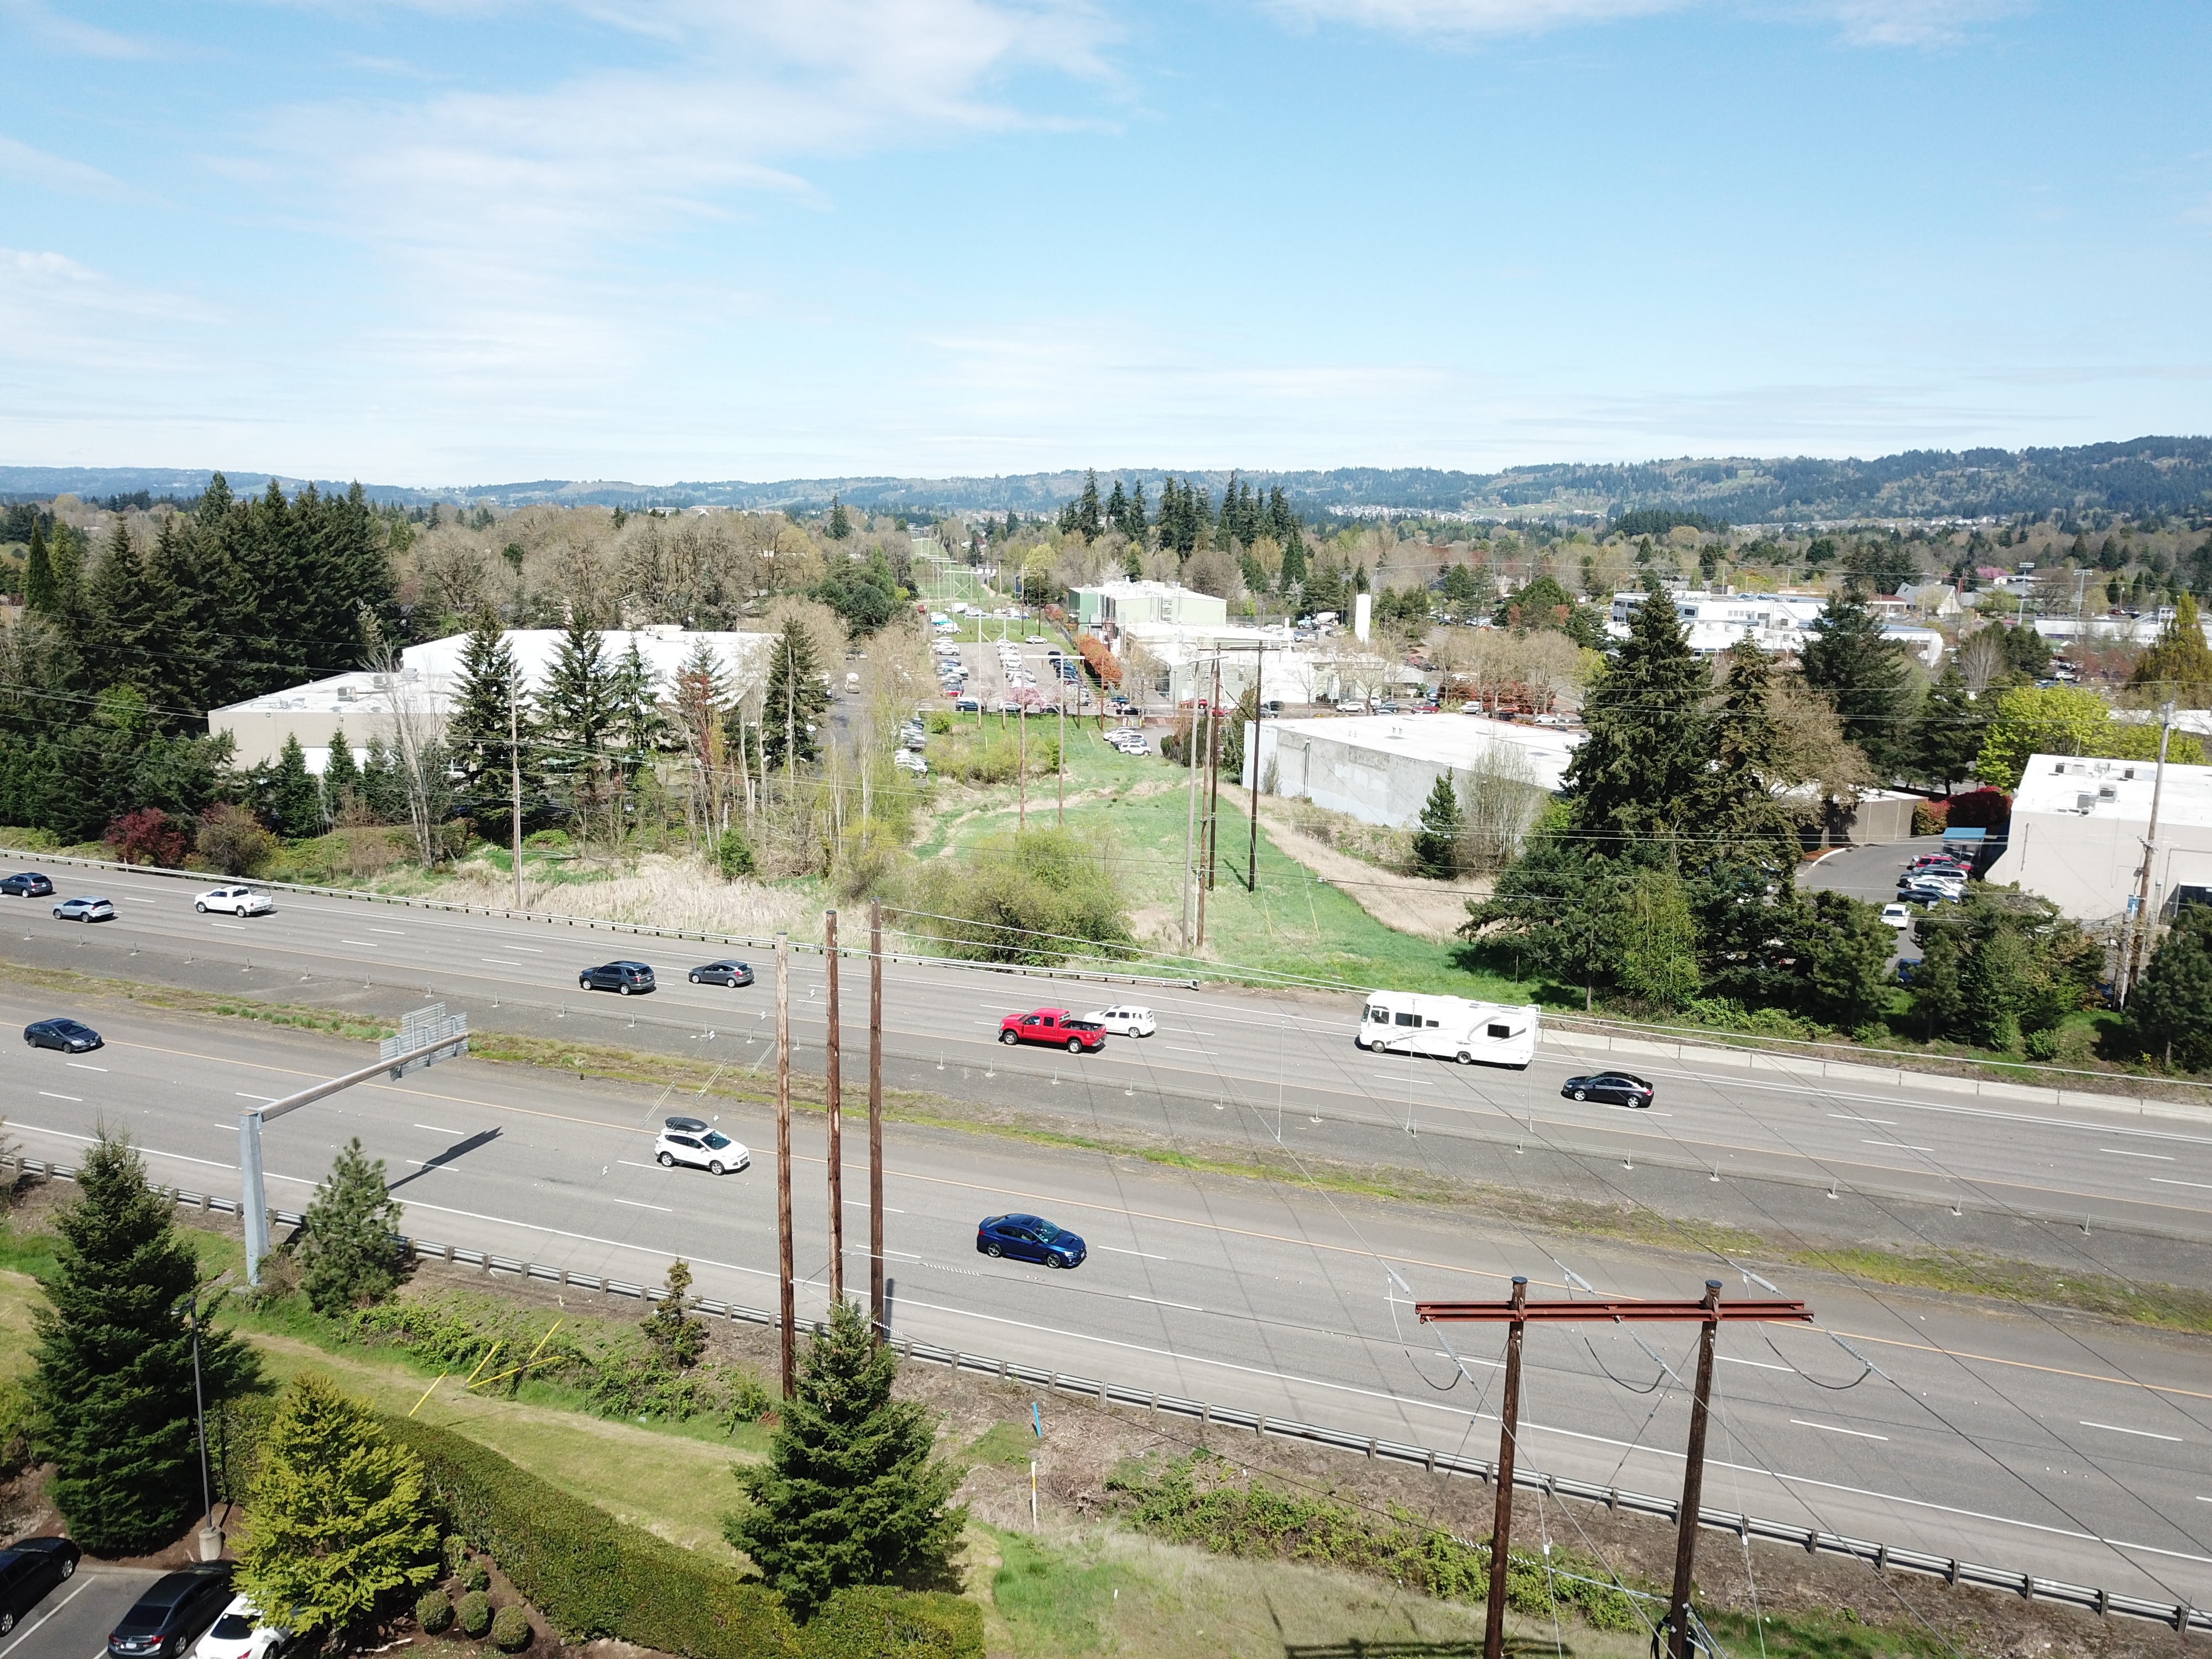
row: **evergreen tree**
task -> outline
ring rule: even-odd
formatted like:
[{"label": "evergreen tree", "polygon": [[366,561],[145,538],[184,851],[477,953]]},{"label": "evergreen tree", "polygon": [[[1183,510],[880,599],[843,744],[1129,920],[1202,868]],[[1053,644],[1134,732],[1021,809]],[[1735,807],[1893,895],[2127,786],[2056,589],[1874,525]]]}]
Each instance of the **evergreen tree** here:
[{"label": "evergreen tree", "polygon": [[[47,1492],[84,1548],[103,1556],[144,1553],[168,1545],[196,1508],[199,1497],[191,1340],[182,1305],[198,1289],[196,1257],[176,1228],[169,1200],[149,1187],[143,1162],[129,1144],[102,1133],[87,1151],[77,1174],[75,1200],[54,1217],[56,1268],[40,1285],[46,1305],[33,1309],[32,1438],[38,1455],[58,1466]],[[229,1334],[202,1325],[201,1382],[209,1408],[256,1385],[259,1373],[252,1353]]]},{"label": "evergreen tree", "polygon": [[374,732],[366,749],[361,780],[362,802],[372,819],[379,823],[391,823],[406,821],[410,811],[399,763],[380,733]]},{"label": "evergreen tree", "polygon": [[319,780],[325,819],[335,823],[345,811],[349,804],[359,802],[362,789],[362,771],[342,725],[334,726],[325,766]]},{"label": "evergreen tree", "polygon": [[1149,529],[1145,489],[1140,479],[1133,483],[1123,527],[1133,548],[1141,549],[1146,542]]},{"label": "evergreen tree", "polygon": [[760,743],[768,766],[782,769],[817,758],[820,735],[812,728],[829,705],[830,695],[823,682],[810,635],[795,617],[787,622],[771,649],[770,668],[761,718]]},{"label": "evergreen tree", "polygon": [[1088,540],[1096,538],[1103,532],[1103,522],[1095,471],[1086,472],[1086,482],[1080,495],[1075,503],[1072,528]]},{"label": "evergreen tree", "polygon": [[621,657],[616,659],[609,682],[610,744],[624,781],[633,783],[654,756],[666,750],[669,738],[668,722],[655,693],[655,673],[642,655],[634,634]]},{"label": "evergreen tree", "polygon": [[665,1276],[665,1295],[641,1324],[641,1331],[657,1354],[671,1366],[684,1370],[696,1365],[703,1356],[707,1340],[707,1329],[692,1313],[692,1299],[689,1294],[694,1278],[687,1262],[680,1258],[672,1261]]},{"label": "evergreen tree", "polygon": [[2000,927],[1977,940],[1960,972],[1962,1012],[1966,1030],[1975,1042],[2003,1053],[2020,1048],[2022,1029],[2021,1018],[2027,1002],[2032,963],[2028,945],[2014,928]]},{"label": "evergreen tree", "polygon": [[538,793],[534,716],[512,647],[495,611],[487,605],[474,619],[460,663],[460,683],[446,729],[464,807],[480,819],[507,809],[512,802],[514,760],[521,759],[526,811]]},{"label": "evergreen tree", "polygon": [[261,794],[264,811],[273,829],[281,836],[296,840],[320,834],[325,827],[323,799],[316,781],[307,767],[305,755],[296,734],[289,732]]},{"label": "evergreen tree", "polygon": [[851,536],[852,529],[849,516],[839,495],[833,493],[832,505],[828,520],[827,532],[830,539],[842,541]]},{"label": "evergreen tree", "polygon": [[329,1377],[312,1370],[298,1374],[285,1392],[266,1431],[249,1504],[252,1522],[239,1557],[235,1587],[262,1607],[283,1608],[295,1629],[330,1634],[342,1650],[401,1593],[430,1583],[439,1576],[437,1518],[423,1465],[412,1451],[390,1441],[368,1406],[344,1395]]},{"label": "evergreen tree", "polygon": [[545,772],[568,783],[572,793],[578,783],[600,769],[607,735],[614,721],[613,672],[605,660],[605,640],[580,607],[573,608],[547,677],[541,700],[544,734],[549,744],[543,760]]},{"label": "evergreen tree", "polygon": [[1705,750],[1711,760],[1699,781],[1695,817],[1708,844],[1738,863],[1754,865],[1762,872],[1761,889],[1776,884],[1787,888],[1800,855],[1797,824],[1780,799],[1787,781],[1779,775],[1782,740],[1770,708],[1772,663],[1754,642],[1746,640],[1730,650],[1720,702],[1709,716]]},{"label": "evergreen tree", "polygon": [[2176,599],[2175,614],[2137,663],[2130,684],[2160,702],[2172,701],[2186,708],[2212,708],[2212,647],[2207,645],[2196,599],[2185,592]]},{"label": "evergreen tree", "polygon": [[1572,757],[1563,780],[1574,828],[1610,854],[1685,833],[1698,807],[1706,772],[1706,726],[1701,707],[1711,687],[1708,672],[1691,652],[1675,605],[1664,592],[1654,591],[1632,612],[1630,637],[1619,645],[1596,678],[1583,711],[1589,735]]},{"label": "evergreen tree", "polygon": [[1860,747],[1883,776],[1895,776],[1912,765],[1917,700],[1911,672],[1899,646],[1882,635],[1881,626],[1854,587],[1832,597],[1814,623],[1802,656],[1802,672],[1808,684],[1829,695],[1847,738]]},{"label": "evergreen tree", "polygon": [[2130,1035],[2145,1051],[2162,1058],[2165,1063],[2192,1073],[2212,1067],[2212,907],[2193,904],[2183,908],[2176,923],[2160,943],[2142,978],[2129,1001],[2126,1012]]},{"label": "evergreen tree", "polygon": [[1894,935],[1875,906],[1832,890],[1820,890],[1794,907],[1797,925],[1791,929],[1790,945],[1805,978],[1801,1006],[1807,1014],[1826,1024],[1850,1030],[1875,1019],[1887,1002],[1887,963],[1895,945]]},{"label": "evergreen tree", "polygon": [[1457,873],[1457,846],[1465,822],[1454,780],[1448,771],[1439,775],[1419,815],[1419,826],[1413,838],[1414,859],[1422,874],[1448,879]]},{"label": "evergreen tree", "polygon": [[382,1300],[398,1283],[402,1258],[397,1237],[403,1218],[401,1207],[389,1194],[383,1161],[367,1158],[357,1136],[339,1151],[326,1177],[318,1187],[306,1214],[302,1287],[315,1311],[331,1316]]},{"label": "evergreen tree", "polygon": [[965,1523],[965,1510],[949,1504],[963,1471],[932,1457],[934,1437],[924,1407],[890,1397],[898,1363],[895,1349],[877,1344],[866,1317],[848,1302],[834,1304],[827,1326],[809,1345],[791,1398],[784,1404],[767,1463],[734,1470],[752,1506],[724,1523],[727,1541],[747,1554],[803,1621],[836,1590],[849,1586],[896,1583],[944,1561]]},{"label": "evergreen tree", "polygon": [[1948,795],[1954,781],[1971,777],[1990,725],[1988,714],[1970,694],[1954,653],[1923,702],[1914,730],[1914,758],[1911,769],[1926,782],[1941,785]]},{"label": "evergreen tree", "polygon": [[1123,481],[1116,477],[1104,508],[1103,515],[1107,527],[1127,535],[1127,497]]},{"label": "evergreen tree", "polygon": [[[155,653],[149,659],[144,679],[151,701],[165,710],[202,714],[211,706],[209,692],[220,673],[220,633],[202,592],[202,577],[193,546],[189,521],[173,513],[163,519],[151,554],[145,562],[145,584],[151,618],[148,634]],[[173,711],[163,716],[164,726],[182,726]]]},{"label": "evergreen tree", "polygon": [[102,686],[129,684],[145,688],[154,660],[149,653],[167,651],[167,643],[156,631],[164,620],[149,590],[145,565],[123,519],[118,516],[112,527],[101,559],[88,586],[84,636],[79,641],[93,678]]},{"label": "evergreen tree", "polygon": [[24,599],[26,611],[52,616],[58,609],[58,592],[43,520],[33,520],[25,568]]}]

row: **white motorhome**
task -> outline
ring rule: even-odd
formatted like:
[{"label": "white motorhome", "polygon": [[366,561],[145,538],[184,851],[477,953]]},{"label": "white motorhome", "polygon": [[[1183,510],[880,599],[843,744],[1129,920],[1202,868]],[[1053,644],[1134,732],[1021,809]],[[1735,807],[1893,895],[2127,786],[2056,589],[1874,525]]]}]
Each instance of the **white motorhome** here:
[{"label": "white motorhome", "polygon": [[1540,1010],[1534,1005],[1502,1005],[1446,996],[1380,990],[1370,995],[1354,1039],[1358,1047],[1375,1052],[1410,1054],[1522,1069],[1532,1061],[1540,1026]]}]

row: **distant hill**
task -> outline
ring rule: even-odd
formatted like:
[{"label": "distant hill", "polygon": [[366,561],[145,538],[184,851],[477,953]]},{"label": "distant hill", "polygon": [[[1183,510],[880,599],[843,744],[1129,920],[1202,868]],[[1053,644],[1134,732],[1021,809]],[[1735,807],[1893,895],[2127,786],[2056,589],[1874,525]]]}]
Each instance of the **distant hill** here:
[{"label": "distant hill", "polygon": [[[1605,465],[1538,464],[1486,474],[1426,469],[1352,468],[1238,474],[1258,489],[1279,487],[1310,517],[1381,510],[1464,513],[1485,517],[1613,519],[1638,509],[1689,511],[1739,524],[1895,518],[1985,517],[2069,507],[2138,514],[2212,512],[2212,438],[2144,437],[2127,441],[2059,448],[1916,451],[1870,459],[1717,458]],[[1050,513],[1081,491],[1085,473],[1071,470],[1019,475],[925,478],[874,476],[765,482],[702,481],[648,486],[618,481],[545,480],[467,487],[368,486],[372,498],[408,505],[487,503],[505,507],[539,503],[676,507],[700,505],[809,509],[827,506],[834,493],[854,507],[878,512],[977,511]],[[66,492],[89,498],[137,493],[189,498],[205,486],[210,472],[146,468],[66,469],[0,466],[0,496],[44,496]],[[1202,483],[1218,496],[1232,475],[1221,470],[1099,469],[1102,489],[1115,478],[1142,482],[1152,501],[1169,475]],[[264,488],[270,474],[240,470],[226,475],[239,493]],[[344,483],[317,479],[318,489],[343,489]],[[279,477],[289,489],[305,481]]]}]

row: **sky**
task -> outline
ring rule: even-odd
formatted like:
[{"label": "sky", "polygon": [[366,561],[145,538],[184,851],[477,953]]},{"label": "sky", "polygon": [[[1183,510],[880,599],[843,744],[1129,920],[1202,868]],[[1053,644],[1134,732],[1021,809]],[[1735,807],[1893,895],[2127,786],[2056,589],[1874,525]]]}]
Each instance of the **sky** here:
[{"label": "sky", "polygon": [[1437,466],[2063,444],[2212,429],[2212,127],[2203,99],[2212,9],[2194,0],[167,0],[159,5],[0,0],[0,465],[228,466],[398,484],[1010,473],[1069,466]]}]

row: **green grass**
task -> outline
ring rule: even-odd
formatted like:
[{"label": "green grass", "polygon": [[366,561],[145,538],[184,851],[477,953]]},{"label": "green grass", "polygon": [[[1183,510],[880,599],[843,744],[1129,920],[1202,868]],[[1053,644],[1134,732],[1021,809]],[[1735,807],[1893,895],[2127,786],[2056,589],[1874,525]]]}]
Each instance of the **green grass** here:
[{"label": "green grass", "polygon": [[1874,1625],[1861,1620],[1847,1607],[1836,1614],[1800,1612],[1769,1613],[1760,1620],[1740,1613],[1712,1613],[1707,1626],[1727,1650],[1740,1654],[1764,1654],[1767,1659],[1893,1659],[1897,1656],[1911,1656],[1913,1659],[1932,1659],[1957,1650],[1934,1633],[1905,1623]]},{"label": "green grass", "polygon": [[[1257,890],[1244,890],[1249,822],[1224,799],[1221,807],[1216,886],[1206,896],[1205,963],[1361,987],[1418,990],[1499,1000],[1526,1000],[1528,982],[1468,965],[1462,948],[1403,934],[1377,921],[1350,897],[1280,852],[1263,829],[1259,837]],[[1188,811],[1188,772],[1153,757],[1125,757],[1103,743],[1096,720],[1067,722],[1066,826],[1109,844],[1140,936],[1152,942],[1134,970],[1172,976],[1188,969],[1180,958],[1181,886]],[[968,787],[948,781],[939,786],[935,819],[914,851],[927,860],[1015,830],[1017,793],[1012,784]],[[1028,821],[1033,825],[1060,822],[1057,778],[1032,778],[1028,787]],[[958,727],[996,726],[1001,716],[960,716]],[[1041,720],[1043,735],[1057,735],[1057,719]]]},{"label": "green grass", "polygon": [[994,1425],[969,1446],[969,1455],[975,1462],[997,1465],[1018,1469],[1025,1468],[1032,1456],[1036,1455],[1037,1442],[1030,1425],[1004,1420]]},{"label": "green grass", "polygon": [[995,1532],[1001,1559],[992,1582],[993,1602],[1025,1652],[1078,1655],[1101,1650],[1113,1639],[1109,1631],[1121,1591],[1138,1588],[1138,1578],[1122,1563],[1085,1559],[1073,1552],[1054,1549],[1030,1536],[1014,1532]]}]

